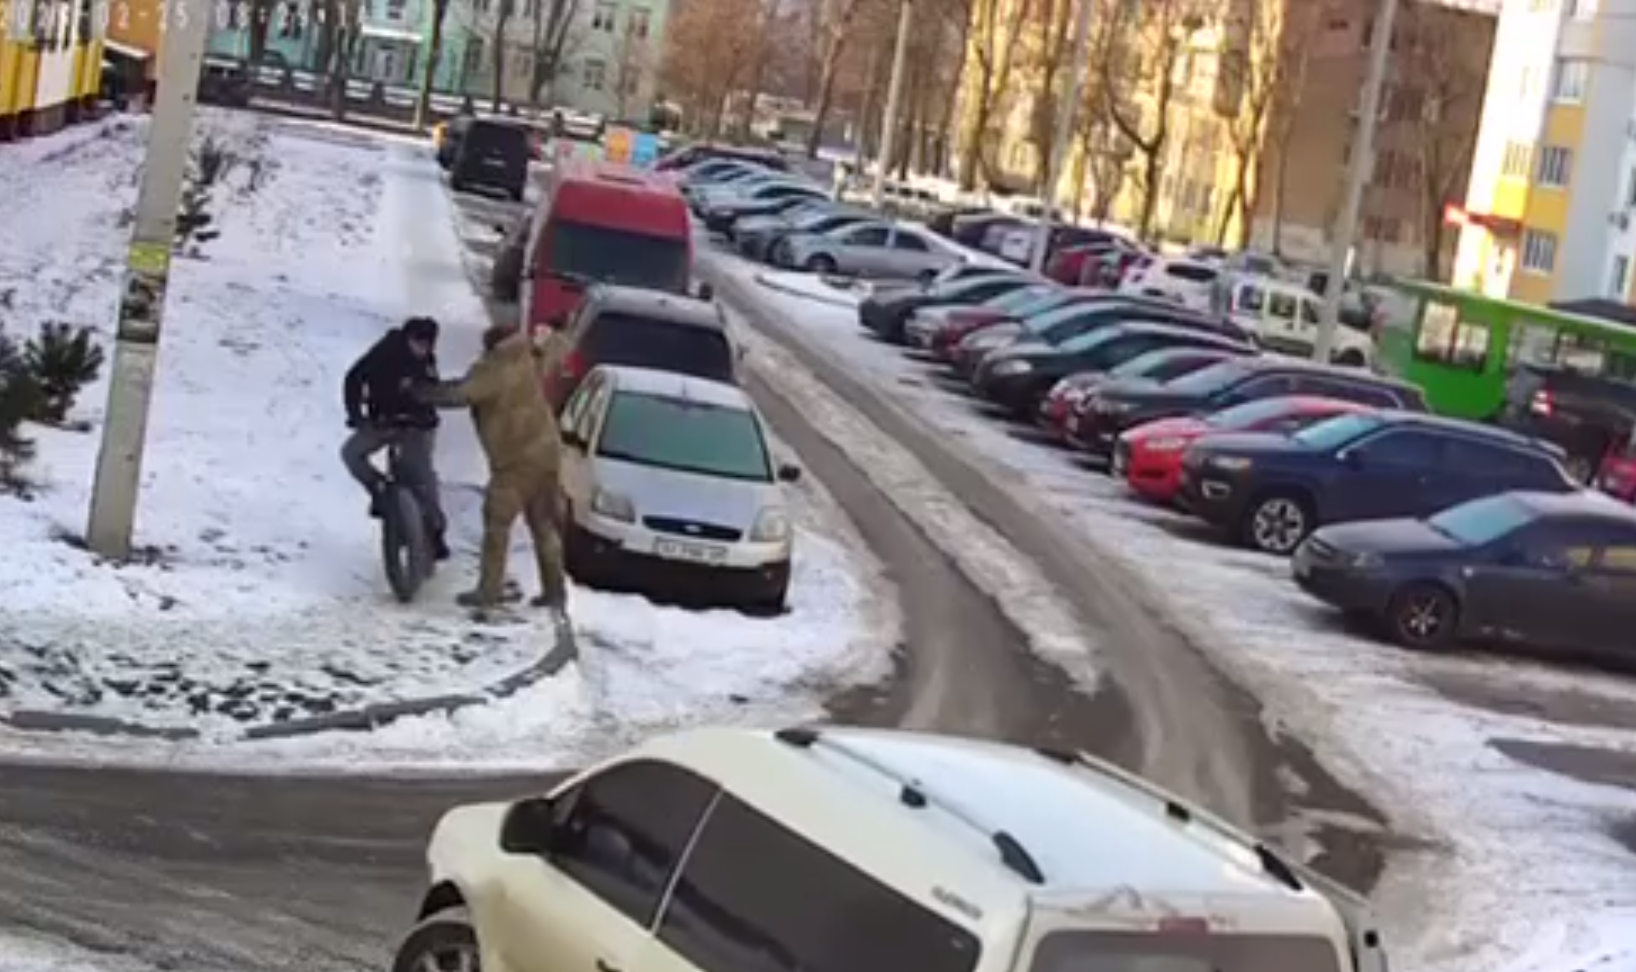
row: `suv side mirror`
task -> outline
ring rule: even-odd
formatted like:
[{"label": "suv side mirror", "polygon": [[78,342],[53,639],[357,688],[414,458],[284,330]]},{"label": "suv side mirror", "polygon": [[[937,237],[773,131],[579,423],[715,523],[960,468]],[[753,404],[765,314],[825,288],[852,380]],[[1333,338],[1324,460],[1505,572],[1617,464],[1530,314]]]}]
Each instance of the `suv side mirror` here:
[{"label": "suv side mirror", "polygon": [[779,465],[777,472],[777,477],[780,481],[790,483],[796,482],[800,479],[802,472],[801,467],[788,463]]},{"label": "suv side mirror", "polygon": [[556,823],[553,801],[546,797],[529,797],[514,803],[508,812],[502,824],[500,836],[501,849],[508,854],[541,856],[551,852]]},{"label": "suv side mirror", "polygon": [[1344,449],[1337,453],[1336,458],[1346,467],[1352,469],[1360,469],[1363,465],[1363,455],[1354,449]]}]

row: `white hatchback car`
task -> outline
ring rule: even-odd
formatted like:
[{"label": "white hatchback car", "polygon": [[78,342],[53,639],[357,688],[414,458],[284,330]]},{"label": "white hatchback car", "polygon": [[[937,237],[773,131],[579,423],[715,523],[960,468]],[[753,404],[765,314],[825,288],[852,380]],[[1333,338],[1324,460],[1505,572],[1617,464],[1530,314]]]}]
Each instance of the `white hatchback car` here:
[{"label": "white hatchback car", "polygon": [[566,405],[561,419],[564,448],[561,480],[568,505],[563,539],[566,568],[578,581],[595,586],[654,592],[771,612],[784,609],[790,577],[793,537],[782,483],[798,480],[800,468],[775,463],[763,421],[746,392],[734,385],[672,372],[621,366],[601,366],[587,375]]},{"label": "white hatchback car", "polygon": [[870,972],[1385,972],[1387,959],[1363,899],[1142,780],[1090,757],[929,735],[848,728],[802,727],[775,731],[713,728],[658,737],[561,783],[548,796],[454,808],[437,824],[427,851],[431,885],[393,963],[394,972],[479,968],[486,972]]},{"label": "white hatchback car", "polygon": [[1215,284],[1222,272],[1218,266],[1204,260],[1183,258],[1161,258],[1131,273],[1119,286],[1118,290],[1123,293],[1159,297],[1172,300],[1192,309],[1203,311],[1210,309]]}]

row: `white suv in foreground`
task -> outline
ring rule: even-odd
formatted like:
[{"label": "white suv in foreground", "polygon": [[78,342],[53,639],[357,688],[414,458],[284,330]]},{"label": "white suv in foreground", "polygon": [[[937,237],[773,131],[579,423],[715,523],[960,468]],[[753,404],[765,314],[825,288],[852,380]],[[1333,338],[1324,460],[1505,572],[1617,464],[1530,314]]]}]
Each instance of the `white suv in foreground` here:
[{"label": "white suv in foreground", "polygon": [[1379,936],[1360,898],[1146,783],[1092,758],[934,736],[819,726],[770,731],[703,729],[657,738],[565,782],[549,796],[453,809],[437,824],[428,852],[432,886],[393,964],[399,972],[930,972],[1386,972]]}]

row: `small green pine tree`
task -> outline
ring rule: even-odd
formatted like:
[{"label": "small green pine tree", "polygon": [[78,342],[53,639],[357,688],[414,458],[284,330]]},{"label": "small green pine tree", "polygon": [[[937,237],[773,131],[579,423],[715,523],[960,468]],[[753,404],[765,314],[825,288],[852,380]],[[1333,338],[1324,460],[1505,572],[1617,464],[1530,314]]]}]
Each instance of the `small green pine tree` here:
[{"label": "small green pine tree", "polygon": [[96,343],[92,330],[87,327],[74,327],[64,322],[46,322],[35,337],[27,341],[22,351],[22,366],[38,391],[37,402],[38,412],[30,417],[45,423],[59,424],[65,421],[82,389],[97,378],[105,359],[103,349]]},{"label": "small green pine tree", "polygon": [[26,492],[29,484],[25,476],[25,467],[35,457],[35,443],[23,434],[22,425],[36,413],[40,406],[40,394],[24,362],[24,354],[13,339],[0,332],[0,492],[17,494]]}]

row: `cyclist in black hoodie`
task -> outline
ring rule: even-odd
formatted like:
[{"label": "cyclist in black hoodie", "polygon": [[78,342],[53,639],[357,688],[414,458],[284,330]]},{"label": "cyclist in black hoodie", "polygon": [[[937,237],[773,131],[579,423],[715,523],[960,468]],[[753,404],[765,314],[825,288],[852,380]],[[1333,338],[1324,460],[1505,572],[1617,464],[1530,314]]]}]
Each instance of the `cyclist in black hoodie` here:
[{"label": "cyclist in black hoodie", "polygon": [[422,397],[440,381],[436,360],[437,322],[429,317],[414,317],[386,334],[350,367],[344,379],[344,398],[348,427],[353,431],[341,448],[342,460],[351,475],[371,494],[371,516],[380,516],[380,495],[387,478],[371,461],[371,456],[395,443],[399,450],[402,483],[413,491],[424,515],[437,560],[447,559],[446,521],[441,505],[434,459],[438,411]]}]

